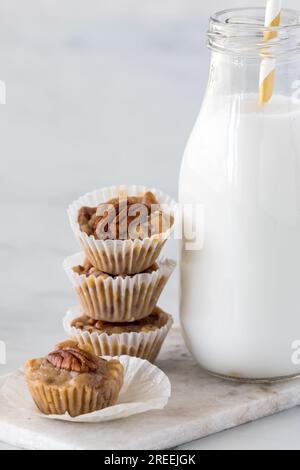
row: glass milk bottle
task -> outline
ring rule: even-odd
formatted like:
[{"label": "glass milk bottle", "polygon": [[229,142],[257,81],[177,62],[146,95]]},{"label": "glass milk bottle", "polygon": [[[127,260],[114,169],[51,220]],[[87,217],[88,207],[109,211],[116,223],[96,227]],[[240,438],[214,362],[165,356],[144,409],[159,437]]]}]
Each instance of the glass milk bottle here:
[{"label": "glass milk bottle", "polygon": [[[237,380],[270,381],[300,376],[300,56],[299,51],[300,13],[289,10],[282,11],[282,26],[275,28],[278,36],[268,42],[264,39],[267,30],[264,26],[264,10],[252,8],[217,13],[210,21],[209,42],[212,54],[208,86],[199,116],[186,148],[182,165],[179,189],[184,221],[182,247],[181,282],[181,321],[187,346],[200,365],[213,374]],[[269,60],[276,59],[276,73],[272,99],[266,104],[260,105],[258,87],[262,55]]]}]

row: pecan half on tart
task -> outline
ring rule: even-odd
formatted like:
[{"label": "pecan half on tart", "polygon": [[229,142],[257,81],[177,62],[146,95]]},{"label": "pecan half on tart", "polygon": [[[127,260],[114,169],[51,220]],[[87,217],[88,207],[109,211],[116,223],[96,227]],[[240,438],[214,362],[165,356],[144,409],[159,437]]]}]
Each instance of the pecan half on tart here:
[{"label": "pecan half on tart", "polygon": [[108,361],[78,346],[77,342],[68,341],[57,346],[55,350],[46,357],[27,361],[25,366],[26,372],[26,380],[33,399],[39,410],[46,415],[63,415],[67,413],[72,417],[88,414],[116,404],[123,382],[124,373],[123,367],[119,361],[113,359]]},{"label": "pecan half on tart", "polygon": [[169,197],[161,194],[161,199],[154,192],[136,187],[123,189],[116,187],[112,187],[90,193],[75,201],[69,208],[69,215],[72,227],[84,250],[91,264],[101,271],[111,274],[136,274],[146,270],[155,263],[174,225],[174,219],[171,208],[163,201],[171,201]]},{"label": "pecan half on tart", "polygon": [[71,338],[75,338],[81,346],[87,346],[93,349],[94,353],[100,356],[115,356],[126,355],[138,357],[154,362],[158,355],[165,339],[173,323],[172,317],[156,306],[151,315],[146,318],[130,323],[110,323],[92,319],[85,315],[76,317],[75,313],[70,312],[64,320],[64,326],[67,333]]},{"label": "pecan half on tart", "polygon": [[157,304],[161,294],[176,266],[174,261],[167,259],[161,259],[148,269],[142,273],[127,276],[123,275],[117,276],[113,275],[109,275],[93,267],[89,261],[84,259],[84,253],[79,253],[68,258],[64,262],[64,269],[76,291],[82,312],[93,319],[109,322],[133,322],[144,318],[151,314]]}]

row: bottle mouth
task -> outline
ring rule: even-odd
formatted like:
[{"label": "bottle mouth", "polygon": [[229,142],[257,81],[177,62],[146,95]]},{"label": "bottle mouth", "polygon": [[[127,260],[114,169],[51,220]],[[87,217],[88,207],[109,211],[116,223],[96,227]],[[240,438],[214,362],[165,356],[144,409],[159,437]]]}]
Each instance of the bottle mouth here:
[{"label": "bottle mouth", "polygon": [[[210,27],[208,33],[208,44],[210,48],[226,53],[230,53],[250,55],[264,54],[268,53],[269,57],[300,50],[300,11],[288,9],[283,9],[281,13],[281,22],[280,26],[265,27],[265,8],[240,8],[221,11],[212,16],[210,20]],[[265,39],[266,35],[274,38],[267,41]]]}]

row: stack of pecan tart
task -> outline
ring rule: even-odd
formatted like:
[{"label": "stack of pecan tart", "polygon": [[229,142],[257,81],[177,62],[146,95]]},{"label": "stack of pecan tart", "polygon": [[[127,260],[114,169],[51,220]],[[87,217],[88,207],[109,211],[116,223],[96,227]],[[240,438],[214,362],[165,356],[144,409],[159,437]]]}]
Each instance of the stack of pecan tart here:
[{"label": "stack of pecan tart", "polygon": [[125,354],[142,358],[154,362],[172,325],[172,317],[160,309],[157,305],[159,298],[175,267],[175,262],[160,255],[174,225],[173,211],[176,203],[159,191],[134,186],[132,187],[112,187],[90,193],[80,198],[71,205],[68,211],[72,228],[84,251],[65,259],[64,268],[78,296],[79,307],[68,312],[64,320],[64,327],[70,338],[75,339],[81,347],[88,347],[98,356],[116,356]]}]

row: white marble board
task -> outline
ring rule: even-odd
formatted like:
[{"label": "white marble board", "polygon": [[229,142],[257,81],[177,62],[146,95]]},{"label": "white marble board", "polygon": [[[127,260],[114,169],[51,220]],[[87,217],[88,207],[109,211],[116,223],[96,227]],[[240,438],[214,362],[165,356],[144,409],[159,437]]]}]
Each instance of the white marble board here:
[{"label": "white marble board", "polygon": [[0,441],[26,449],[50,449],[83,450],[95,449],[118,450],[145,449],[158,450],[171,448],[193,440],[267,416],[300,404],[300,380],[271,385],[252,385],[229,382],[210,376],[199,368],[186,350],[178,327],[175,327],[169,337],[157,364],[168,374],[172,384],[172,397],[165,410],[151,412],[126,419],[102,424],[93,425],[58,422],[33,417],[29,420],[20,416],[0,397]]}]

